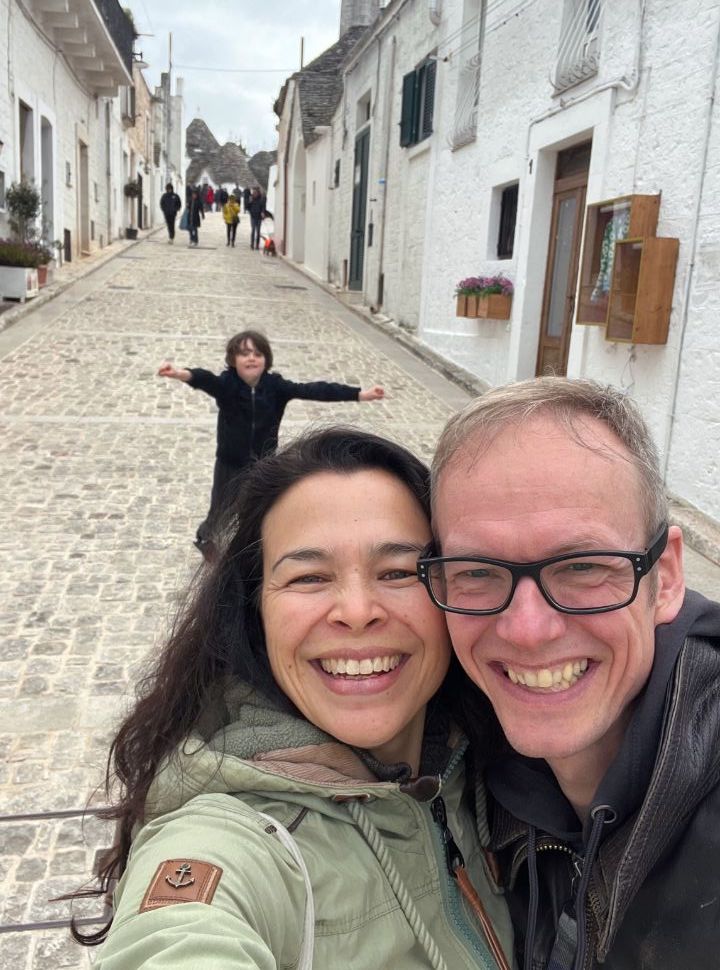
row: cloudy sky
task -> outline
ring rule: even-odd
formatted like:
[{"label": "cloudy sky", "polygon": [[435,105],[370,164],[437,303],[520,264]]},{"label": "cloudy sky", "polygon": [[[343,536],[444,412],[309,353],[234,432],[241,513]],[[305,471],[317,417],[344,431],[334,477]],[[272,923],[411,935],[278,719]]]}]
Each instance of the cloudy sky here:
[{"label": "cloudy sky", "polygon": [[300,38],[305,37],[305,64],[338,40],[340,0],[171,0],[120,0],[121,4],[131,9],[137,30],[142,34],[135,43],[149,67],[144,73],[152,90],[168,65],[168,35],[172,31],[173,77],[183,76],[186,125],[196,116],[203,118],[221,144],[228,140],[241,140],[249,152],[276,147],[276,118],[271,109],[285,77],[300,67]]}]

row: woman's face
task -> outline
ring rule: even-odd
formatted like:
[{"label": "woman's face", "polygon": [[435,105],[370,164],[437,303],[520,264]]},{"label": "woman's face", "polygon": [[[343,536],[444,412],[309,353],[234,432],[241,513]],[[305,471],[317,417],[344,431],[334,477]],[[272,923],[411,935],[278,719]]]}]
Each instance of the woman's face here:
[{"label": "woman's face", "polygon": [[416,577],[416,560],[431,538],[426,515],[408,488],[394,476],[381,470],[365,470],[346,474],[323,472],[307,477],[289,489],[264,518],[262,534],[264,563],[261,608],[270,663],[278,685],[309,721],[345,743],[364,748],[386,763],[405,761],[418,771],[426,703],[440,686],[449,665],[450,647],[443,614],[433,606]]}]

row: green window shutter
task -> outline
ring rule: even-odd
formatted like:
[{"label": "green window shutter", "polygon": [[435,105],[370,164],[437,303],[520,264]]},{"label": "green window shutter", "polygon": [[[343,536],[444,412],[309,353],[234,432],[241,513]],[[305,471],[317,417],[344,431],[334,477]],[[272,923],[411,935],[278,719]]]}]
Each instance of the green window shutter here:
[{"label": "green window shutter", "polygon": [[416,105],[417,76],[415,70],[404,76],[402,91],[402,105],[400,127],[400,144],[402,148],[412,144],[417,140]]},{"label": "green window shutter", "polygon": [[433,120],[435,93],[435,84],[437,63],[434,59],[426,63],[423,67],[424,71],[424,82],[422,113],[422,125],[420,135],[420,139],[424,139],[433,133]]}]

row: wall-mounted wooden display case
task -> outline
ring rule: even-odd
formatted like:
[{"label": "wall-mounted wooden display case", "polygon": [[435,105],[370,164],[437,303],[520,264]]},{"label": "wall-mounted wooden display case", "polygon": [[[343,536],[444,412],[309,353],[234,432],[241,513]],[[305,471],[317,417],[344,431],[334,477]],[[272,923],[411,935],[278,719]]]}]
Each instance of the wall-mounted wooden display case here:
[{"label": "wall-mounted wooden display case", "polygon": [[667,340],[679,246],[679,239],[651,237],[640,239],[627,239],[615,243],[615,258],[608,304],[606,340],[643,344],[665,344]]},{"label": "wall-mounted wooden display case", "polygon": [[629,195],[589,205],[587,209],[581,271],[578,308],[576,318],[577,324],[592,325],[604,325],[607,321],[608,302],[611,286],[616,241],[652,237],[656,234],[660,202],[660,194],[654,195]]}]

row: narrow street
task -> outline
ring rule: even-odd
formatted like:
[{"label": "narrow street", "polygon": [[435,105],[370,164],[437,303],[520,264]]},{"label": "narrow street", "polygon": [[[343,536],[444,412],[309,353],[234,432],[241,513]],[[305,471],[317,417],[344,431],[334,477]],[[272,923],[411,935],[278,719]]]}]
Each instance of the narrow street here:
[{"label": "narrow street", "polygon": [[[248,216],[242,218],[235,250],[225,246],[221,215],[212,213],[201,228],[199,249],[189,249],[185,232],[170,247],[163,230],[130,248],[0,334],[0,417],[4,499],[0,513],[0,635],[3,645],[0,667],[0,828],[5,888],[0,925],[28,927],[27,931],[0,933],[0,966],[14,969],[87,967],[89,957],[71,942],[66,927],[35,925],[67,919],[69,905],[48,900],[81,885],[90,871],[97,849],[110,843],[110,826],[79,818],[85,804],[103,805],[102,780],[109,736],[143,666],[161,642],[182,590],[200,562],[191,540],[208,504],[215,442],[215,406],[208,397],[154,375],[161,360],[221,370],[226,338],[249,326],[266,331],[274,349],[276,370],[295,380],[329,379],[357,385],[384,384],[388,398],[376,404],[291,404],[281,428],[285,440],[312,423],[350,423],[391,436],[429,460],[441,427],[468,396],[282,261],[250,251]],[[691,552],[688,558],[691,581],[708,593],[717,588],[720,569]],[[76,907],[77,913],[99,914],[98,902]]]},{"label": "narrow street", "polygon": [[[81,810],[89,799],[99,805],[109,734],[147,657],[162,639],[178,597],[200,562],[191,540],[209,500],[215,440],[214,401],[186,386],[154,376],[161,360],[222,370],[226,338],[249,326],[265,331],[273,346],[276,370],[296,380],[328,379],[365,386],[382,382],[388,393],[386,401],[368,404],[291,403],[281,430],[285,440],[312,422],[345,422],[390,435],[428,459],[444,422],[467,396],[281,261],[249,250],[249,220],[243,216],[235,249],[226,248],[221,214],[211,213],[201,229],[199,249],[187,249],[187,234],[180,231],[171,247],[163,230],[131,248],[0,334],[3,495],[0,524],[0,636],[2,640],[0,732],[0,816]],[[90,819],[47,817],[0,822],[5,885],[0,924],[32,924],[67,918],[68,904],[47,901],[83,883],[98,847],[109,844],[110,828]],[[10,968],[85,967],[88,957],[70,941],[66,928],[0,934],[0,966]],[[96,914],[102,909],[96,902],[76,909]]]}]

